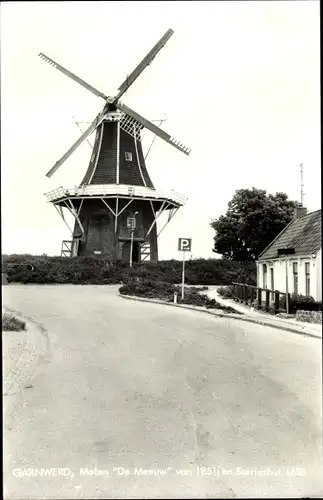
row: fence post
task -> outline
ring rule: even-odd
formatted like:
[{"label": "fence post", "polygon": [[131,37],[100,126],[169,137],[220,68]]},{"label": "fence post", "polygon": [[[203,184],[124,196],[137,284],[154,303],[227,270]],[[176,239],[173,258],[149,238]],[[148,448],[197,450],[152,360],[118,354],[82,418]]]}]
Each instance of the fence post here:
[{"label": "fence post", "polygon": [[254,289],[252,286],[250,294],[251,305],[253,305],[254,299]]},{"label": "fence post", "polygon": [[275,291],[274,309],[274,312],[276,315],[279,310],[279,292],[277,291]]},{"label": "fence post", "polygon": [[291,310],[290,303],[290,293],[287,294],[286,309],[286,313],[289,314],[290,314]]},{"label": "fence post", "polygon": [[270,291],[268,290],[266,290],[265,297],[266,297],[265,301],[266,299],[265,305],[266,311],[269,311],[270,295]]},{"label": "fence post", "polygon": [[259,287],[257,290],[258,294],[257,295],[257,303],[258,309],[261,309],[262,303],[262,291]]}]

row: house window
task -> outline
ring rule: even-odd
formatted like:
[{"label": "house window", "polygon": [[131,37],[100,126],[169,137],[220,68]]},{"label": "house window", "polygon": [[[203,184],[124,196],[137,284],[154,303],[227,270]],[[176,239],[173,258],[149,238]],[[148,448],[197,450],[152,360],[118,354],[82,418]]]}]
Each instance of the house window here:
[{"label": "house window", "polygon": [[306,296],[310,296],[310,263],[308,262],[309,263],[305,263],[305,282],[306,292]]},{"label": "house window", "polygon": [[265,264],[263,264],[263,288],[267,288],[267,265]]},{"label": "house window", "polygon": [[298,264],[299,263],[295,262],[293,264],[293,274],[294,292],[296,294],[298,294]]},{"label": "house window", "polygon": [[132,152],[125,152],[125,160],[128,161],[132,161]]},{"label": "house window", "polygon": [[[274,269],[272,266],[270,269],[270,280],[271,290],[274,292]],[[274,293],[272,295],[272,300],[274,300]]]}]

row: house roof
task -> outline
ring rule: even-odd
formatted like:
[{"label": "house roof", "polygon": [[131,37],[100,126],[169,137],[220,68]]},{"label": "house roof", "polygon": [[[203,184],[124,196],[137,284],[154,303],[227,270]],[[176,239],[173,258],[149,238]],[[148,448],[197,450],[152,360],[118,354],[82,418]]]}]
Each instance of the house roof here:
[{"label": "house roof", "polygon": [[291,256],[309,256],[317,253],[322,246],[321,235],[321,210],[317,210],[295,220],[292,220],[283,230],[265,249],[259,256],[258,261],[278,258],[278,248],[295,249],[295,253]]}]

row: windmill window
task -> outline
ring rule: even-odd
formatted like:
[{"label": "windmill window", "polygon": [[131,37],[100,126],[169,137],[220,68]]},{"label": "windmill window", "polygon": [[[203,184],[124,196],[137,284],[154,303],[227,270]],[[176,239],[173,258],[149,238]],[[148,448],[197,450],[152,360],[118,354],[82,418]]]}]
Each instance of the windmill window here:
[{"label": "windmill window", "polygon": [[128,161],[132,161],[132,152],[125,152],[125,160]]}]

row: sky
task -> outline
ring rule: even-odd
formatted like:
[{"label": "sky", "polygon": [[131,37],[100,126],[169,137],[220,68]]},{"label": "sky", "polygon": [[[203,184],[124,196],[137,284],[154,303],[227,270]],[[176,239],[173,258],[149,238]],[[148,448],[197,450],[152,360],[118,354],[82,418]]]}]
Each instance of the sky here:
[{"label": "sky", "polygon": [[[59,186],[73,187],[81,181],[90,159],[91,147],[85,142],[49,180],[45,174],[81,134],[74,121],[91,121],[102,108],[104,102],[41,60],[37,53],[43,52],[107,95],[115,95],[120,84],[170,27],[176,33],[122,98],[123,102],[150,120],[168,117],[162,128],[192,149],[188,157],[157,137],[147,160],[147,167],[156,188],[177,191],[189,198],[160,236],[159,259],[182,258],[177,249],[178,237],[192,238],[192,257],[217,257],[212,251],[214,231],[210,227],[211,220],[225,213],[236,189],[257,187],[271,193],[285,191],[291,199],[300,200],[300,162],[304,165],[304,204],[311,212],[321,207],[319,1],[251,1],[97,2],[1,2],[1,154],[2,188],[2,253],[60,254],[62,239],[70,239],[67,227],[43,194]],[[149,148],[151,137],[148,132],[143,141],[144,151]]]}]

